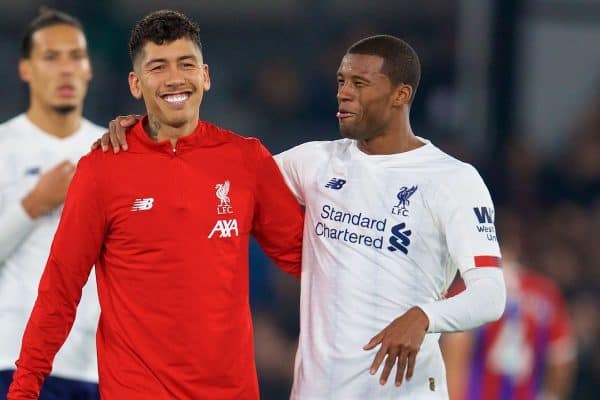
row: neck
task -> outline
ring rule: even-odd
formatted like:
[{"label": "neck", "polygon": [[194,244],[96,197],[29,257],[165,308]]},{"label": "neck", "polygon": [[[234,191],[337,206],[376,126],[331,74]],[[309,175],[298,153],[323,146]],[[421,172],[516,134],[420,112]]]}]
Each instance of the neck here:
[{"label": "neck", "polygon": [[200,119],[196,118],[186,122],[182,125],[176,126],[172,126],[165,124],[152,116],[153,115],[149,115],[144,125],[145,130],[151,139],[158,142],[162,141],[169,140],[174,147],[177,141],[181,137],[188,136],[194,132],[198,125]]},{"label": "neck", "polygon": [[80,106],[68,113],[62,113],[58,112],[51,107],[31,104],[26,114],[29,120],[43,131],[51,135],[61,138],[68,137],[77,131],[81,127],[82,113],[82,107]]},{"label": "neck", "polygon": [[400,119],[397,123],[393,123],[386,127],[380,132],[370,139],[362,140],[357,141],[359,149],[363,152],[370,155],[386,155],[406,152],[415,149],[424,145],[413,133],[408,117]]}]

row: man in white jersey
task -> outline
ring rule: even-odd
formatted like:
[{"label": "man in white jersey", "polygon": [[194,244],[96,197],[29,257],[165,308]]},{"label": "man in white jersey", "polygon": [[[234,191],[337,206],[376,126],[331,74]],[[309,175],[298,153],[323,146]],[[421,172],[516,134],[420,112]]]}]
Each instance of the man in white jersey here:
[{"label": "man in white jersey", "polygon": [[[288,184],[306,211],[301,285],[300,334],[291,400],[322,400],[447,399],[448,395],[443,362],[438,341],[441,332],[466,330],[499,318],[504,310],[506,294],[494,224],[494,208],[487,188],[474,168],[447,155],[428,141],[413,134],[408,114],[420,79],[419,57],[407,43],[393,36],[381,35],[363,39],[349,48],[338,70],[339,127],[344,140],[305,143],[275,157]],[[130,117],[112,120],[110,140],[115,150],[126,149],[123,128],[133,121]],[[468,288],[455,298],[444,299],[444,293],[459,269]],[[386,384],[391,371],[395,370],[394,384]],[[108,149],[109,135],[104,135],[101,145]],[[379,379],[374,376],[382,365],[383,369]]]},{"label": "man in white jersey", "polygon": [[[63,201],[77,161],[89,149],[89,142],[103,132],[104,128],[93,124],[82,117],[83,103],[92,74],[87,52],[86,40],[81,24],[71,16],[54,10],[44,10],[27,27],[21,44],[20,77],[29,85],[30,101],[28,110],[0,125],[0,247],[0,398],[5,398],[20,350],[21,338],[37,295],[38,285],[59,220]],[[46,382],[40,396],[41,400],[98,399],[95,335],[99,312],[96,290],[93,277],[84,288],[76,320],[67,341],[56,358],[51,376]]]}]

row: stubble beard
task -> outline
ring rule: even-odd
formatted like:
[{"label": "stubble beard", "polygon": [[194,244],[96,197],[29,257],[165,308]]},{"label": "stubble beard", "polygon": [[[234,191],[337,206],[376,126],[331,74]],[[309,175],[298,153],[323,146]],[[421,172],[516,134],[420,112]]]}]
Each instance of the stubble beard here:
[{"label": "stubble beard", "polygon": [[77,106],[73,105],[62,105],[58,106],[53,106],[52,109],[53,111],[61,116],[66,116],[76,111],[77,110]]},{"label": "stubble beard", "polygon": [[364,139],[364,136],[366,136],[365,132],[360,130],[357,126],[347,126],[345,127],[341,125],[340,124],[339,129],[340,133],[342,137],[355,140],[359,140]]}]

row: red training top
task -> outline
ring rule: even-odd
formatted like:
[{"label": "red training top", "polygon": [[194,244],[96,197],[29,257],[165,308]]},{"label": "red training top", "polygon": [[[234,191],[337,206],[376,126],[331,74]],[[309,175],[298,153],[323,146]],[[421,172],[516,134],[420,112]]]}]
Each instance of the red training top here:
[{"label": "red training top", "polygon": [[300,274],[303,212],[288,189],[272,157],[257,139],[241,137],[202,120],[193,133],[178,140],[174,149],[169,141],[153,142],[144,131],[142,121],[135,125],[128,137],[129,151],[117,155],[95,151],[81,159],[69,189],[61,219],[40,284],[38,296],[24,335],[22,348],[8,399],[36,399],[46,376],[50,373],[54,356],[66,339],[74,319],[82,288],[95,263],[101,314],[97,334],[100,392],[102,398],[111,400],[184,399],[259,399],[254,359],[253,338],[249,301],[248,243],[250,234],[254,235],[265,251],[282,269],[296,276]]}]

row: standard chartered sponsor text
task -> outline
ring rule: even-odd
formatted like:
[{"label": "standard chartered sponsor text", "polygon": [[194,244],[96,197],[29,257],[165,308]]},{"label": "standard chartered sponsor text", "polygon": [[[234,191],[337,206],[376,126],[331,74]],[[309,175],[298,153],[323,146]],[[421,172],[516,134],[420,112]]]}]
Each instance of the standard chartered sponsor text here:
[{"label": "standard chartered sponsor text", "polygon": [[[332,205],[324,204],[321,210],[320,216],[322,220],[317,223],[315,227],[315,232],[317,236],[325,237],[329,239],[342,241],[380,249],[383,247],[383,234],[378,234],[379,232],[383,233],[386,229],[387,219],[378,219],[369,217],[361,212],[357,213],[338,211]],[[352,226],[357,227],[360,232],[355,231]],[[339,226],[341,224],[350,225],[350,227]],[[328,221],[336,222],[339,224],[333,224]]]}]

